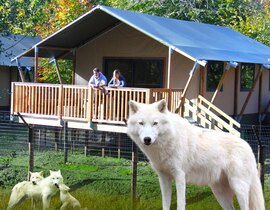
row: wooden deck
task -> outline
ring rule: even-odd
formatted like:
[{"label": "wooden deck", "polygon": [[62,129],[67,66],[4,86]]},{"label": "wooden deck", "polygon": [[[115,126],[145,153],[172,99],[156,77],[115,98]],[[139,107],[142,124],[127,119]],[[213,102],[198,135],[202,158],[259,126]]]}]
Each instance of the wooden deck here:
[{"label": "wooden deck", "polygon": [[176,108],[182,93],[182,89],[171,89],[157,88],[153,89],[141,88],[121,88],[117,89],[111,88],[107,88],[107,94],[105,94],[100,90],[93,89],[87,86],[71,85],[63,85],[36,83],[12,82],[11,115],[15,115],[19,112],[25,118],[27,122],[31,124],[52,125],[61,126],[64,121],[68,121],[69,127],[114,131],[125,132],[125,121],[128,117],[128,102],[132,100],[144,103],[151,103],[159,100],[163,98],[167,101],[169,109],[173,112]]}]

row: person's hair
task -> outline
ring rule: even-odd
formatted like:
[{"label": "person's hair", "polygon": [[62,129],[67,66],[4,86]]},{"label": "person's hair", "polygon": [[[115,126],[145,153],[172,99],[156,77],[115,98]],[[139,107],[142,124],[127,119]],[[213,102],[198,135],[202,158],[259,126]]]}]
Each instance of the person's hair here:
[{"label": "person's hair", "polygon": [[115,74],[119,74],[120,75],[121,74],[120,71],[121,70],[115,69],[113,73]]},{"label": "person's hair", "polygon": [[98,72],[100,72],[99,68],[95,67],[93,70],[93,71]]},{"label": "person's hair", "polygon": [[121,76],[121,75],[120,71],[117,69],[116,68],[113,72],[113,76],[115,79],[115,75],[118,74],[119,76],[119,80]]}]

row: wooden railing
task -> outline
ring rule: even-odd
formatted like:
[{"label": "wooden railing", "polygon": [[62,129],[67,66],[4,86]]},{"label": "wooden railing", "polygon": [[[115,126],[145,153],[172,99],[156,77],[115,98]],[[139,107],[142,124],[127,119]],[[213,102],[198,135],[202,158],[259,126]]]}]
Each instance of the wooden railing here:
[{"label": "wooden railing", "polygon": [[240,124],[221,110],[210,102],[200,95],[199,94],[198,99],[198,100],[196,104],[191,101],[187,99],[185,99],[184,114],[185,117],[190,117],[195,121],[199,123],[202,126],[206,128],[210,128],[212,129],[226,131],[231,133],[239,137],[240,136],[239,127],[240,129]]},{"label": "wooden railing", "polygon": [[99,90],[93,89],[87,86],[71,85],[59,85],[35,83],[24,83],[16,82],[12,84],[12,97],[11,114],[19,112],[23,115],[37,116],[41,118],[54,118],[68,120],[95,122],[118,124],[124,124],[126,119],[128,118],[128,102],[132,100],[143,103],[150,103],[164,98],[167,102],[170,110],[173,112],[180,98],[182,91],[181,89],[166,89],[160,88],[156,89],[138,88],[121,88],[117,89],[111,88],[106,88],[106,92]]}]

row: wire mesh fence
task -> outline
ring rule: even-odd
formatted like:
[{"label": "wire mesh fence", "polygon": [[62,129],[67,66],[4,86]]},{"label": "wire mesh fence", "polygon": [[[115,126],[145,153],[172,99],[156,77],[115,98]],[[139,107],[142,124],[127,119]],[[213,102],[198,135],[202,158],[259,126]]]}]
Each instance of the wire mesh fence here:
[{"label": "wire mesh fence", "polygon": [[[64,151],[68,154],[81,153],[85,155],[108,157],[123,158],[131,160],[132,156],[132,140],[125,134],[109,132],[102,132],[79,129],[75,129],[67,128],[66,133],[66,137],[65,139],[64,129],[59,127],[33,126],[33,139],[34,149],[36,152],[53,151],[62,153],[64,158]],[[0,112],[0,156],[5,156],[20,155],[25,156],[29,155],[28,140],[28,135],[29,135],[27,127],[23,124],[16,123],[9,121],[9,112]],[[253,150],[257,159],[259,141],[264,146],[265,152],[265,173],[270,175],[270,126],[261,126],[241,125],[241,137],[249,143]],[[142,161],[147,160],[140,150],[137,159]]]}]

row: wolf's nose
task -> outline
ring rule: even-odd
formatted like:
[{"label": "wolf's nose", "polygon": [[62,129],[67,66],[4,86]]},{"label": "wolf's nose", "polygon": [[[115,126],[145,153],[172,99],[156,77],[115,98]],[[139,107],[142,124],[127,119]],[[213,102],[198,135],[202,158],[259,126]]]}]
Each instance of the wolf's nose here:
[{"label": "wolf's nose", "polygon": [[151,138],[149,137],[145,137],[144,140],[145,145],[150,145],[151,143]]}]

